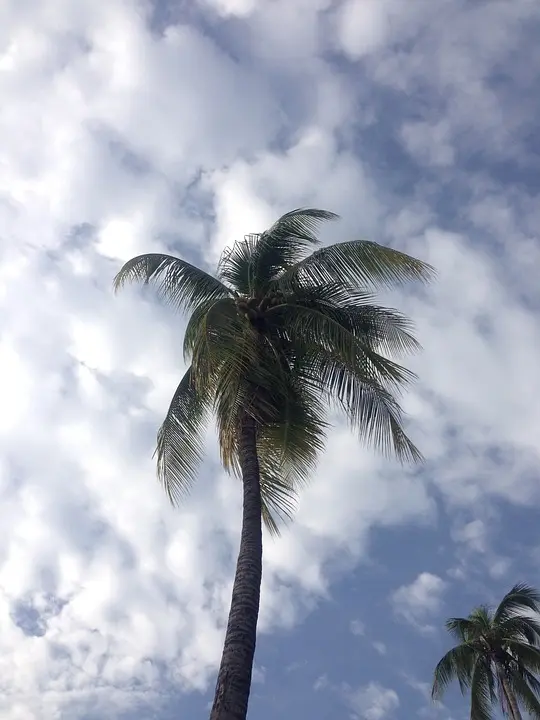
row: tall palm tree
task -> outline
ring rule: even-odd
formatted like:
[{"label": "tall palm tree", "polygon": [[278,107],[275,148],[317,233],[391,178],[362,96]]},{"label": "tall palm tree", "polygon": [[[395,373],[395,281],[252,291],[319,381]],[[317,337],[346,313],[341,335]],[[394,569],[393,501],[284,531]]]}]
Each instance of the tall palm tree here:
[{"label": "tall palm tree", "polygon": [[211,714],[211,720],[242,720],[246,717],[256,639],[262,567],[262,519],[271,533],[278,533],[280,520],[290,518],[297,489],[311,477],[317,457],[323,448],[328,425],[325,413],[329,403],[343,410],[360,436],[403,461],[420,460],[420,453],[403,430],[400,407],[395,397],[400,388],[413,379],[413,374],[391,360],[387,354],[417,350],[410,321],[399,312],[377,305],[369,291],[413,280],[427,280],[434,274],[431,266],[398,251],[367,241],[345,242],[313,250],[319,243],[316,232],[321,222],[337,218],[336,214],[316,209],[298,209],[283,215],[267,232],[247,235],[222,254],[215,277],[179,258],[161,254],[145,254],[127,261],[114,280],[116,290],[128,282],[155,283],[161,299],[189,314],[183,350],[189,366],[177,388],[157,438],[157,472],[171,501],[176,504],[193,483],[202,454],[203,431],[210,414],[215,417],[222,463],[226,469],[240,477],[243,484],[243,515],[240,545],[224,647]]},{"label": "tall palm tree", "polygon": [[516,584],[504,597],[495,610],[482,606],[475,608],[467,618],[451,618],[446,623],[446,628],[459,643],[440,660],[435,670],[432,691],[433,699],[441,699],[449,683],[457,678],[462,694],[469,690],[471,697],[470,720],[491,720],[493,707],[498,705],[505,716],[512,720],[521,720],[520,704],[533,718],[540,718],[540,683],[536,676],[540,669],[540,592],[525,584]]}]

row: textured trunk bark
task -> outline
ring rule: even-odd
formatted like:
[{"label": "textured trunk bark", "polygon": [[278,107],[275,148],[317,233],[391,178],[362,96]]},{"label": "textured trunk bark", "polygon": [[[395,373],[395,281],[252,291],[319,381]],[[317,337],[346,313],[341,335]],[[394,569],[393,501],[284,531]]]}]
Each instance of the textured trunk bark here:
[{"label": "textured trunk bark", "polygon": [[240,430],[239,451],[243,485],[243,516],[240,546],[222,658],[217,680],[214,700],[209,720],[246,720],[256,641],[256,630],[258,617],[262,571],[262,531],[260,477],[256,440],[256,427],[253,419],[245,417]]},{"label": "textured trunk bark", "polygon": [[510,687],[508,682],[504,674],[504,670],[500,674],[501,682],[506,699],[508,707],[510,720],[522,720],[522,719],[518,704],[514,693]]}]

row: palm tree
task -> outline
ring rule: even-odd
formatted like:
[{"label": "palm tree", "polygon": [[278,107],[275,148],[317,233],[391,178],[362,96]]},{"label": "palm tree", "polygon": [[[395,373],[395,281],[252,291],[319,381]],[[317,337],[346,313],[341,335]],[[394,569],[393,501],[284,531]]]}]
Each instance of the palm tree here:
[{"label": "palm tree", "polygon": [[367,241],[345,242],[313,250],[319,243],[316,232],[321,222],[338,218],[334,213],[316,209],[298,209],[283,215],[267,232],[247,235],[222,254],[215,277],[179,258],[161,254],[144,254],[128,261],[115,278],[115,290],[130,282],[154,283],[162,300],[189,314],[184,341],[184,354],[189,366],[177,388],[157,438],[157,473],[171,501],[176,504],[194,481],[203,450],[201,437],[210,414],[215,418],[223,467],[241,478],[243,485],[243,515],[240,546],[224,646],[211,715],[211,720],[242,720],[246,717],[256,639],[262,567],[262,519],[271,533],[278,533],[280,521],[291,517],[297,490],[311,475],[326,437],[328,403],[344,410],[360,437],[404,461],[421,459],[420,453],[404,432],[397,392],[415,376],[386,356],[418,349],[409,320],[399,312],[376,305],[369,289],[399,284],[409,280],[427,280],[434,274],[431,266],[395,250]]},{"label": "palm tree", "polygon": [[540,624],[538,614],[540,607],[540,592],[525,584],[516,584],[504,597],[495,610],[482,606],[475,608],[468,618],[451,618],[446,623],[446,629],[460,642],[439,661],[435,670],[432,691],[433,699],[441,699],[449,683],[456,678],[463,694],[468,690],[471,695],[471,720],[491,720],[493,706],[498,705],[505,716],[512,720],[521,720],[520,704],[533,718],[540,718],[540,683],[536,676],[540,669]]}]

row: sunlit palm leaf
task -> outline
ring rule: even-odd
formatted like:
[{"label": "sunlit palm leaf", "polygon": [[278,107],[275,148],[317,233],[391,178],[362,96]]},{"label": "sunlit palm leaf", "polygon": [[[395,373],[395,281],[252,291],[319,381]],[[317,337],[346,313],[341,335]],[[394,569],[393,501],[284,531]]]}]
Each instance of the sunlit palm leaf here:
[{"label": "sunlit palm leaf", "polygon": [[283,274],[279,282],[280,287],[286,288],[298,278],[304,284],[316,285],[320,283],[337,282],[341,281],[357,287],[367,288],[390,287],[412,281],[428,282],[434,277],[435,271],[433,267],[406,254],[374,242],[358,240],[334,244],[320,249]]},{"label": "sunlit palm leaf", "polygon": [[514,586],[504,597],[495,612],[494,619],[494,623],[499,624],[503,622],[514,615],[528,611],[535,613],[540,612],[540,593],[532,587],[524,583],[519,583]]},{"label": "sunlit palm leaf", "polygon": [[517,640],[525,641],[532,645],[536,646],[540,645],[540,623],[536,618],[520,615],[514,615],[500,623],[499,628],[501,637]]},{"label": "sunlit palm leaf", "polygon": [[179,258],[163,254],[145,254],[133,258],[124,264],[114,280],[114,289],[118,292],[126,283],[152,283],[156,285],[158,296],[165,302],[178,309],[185,310],[192,310],[202,303],[232,295],[232,291],[219,280],[193,265]]}]

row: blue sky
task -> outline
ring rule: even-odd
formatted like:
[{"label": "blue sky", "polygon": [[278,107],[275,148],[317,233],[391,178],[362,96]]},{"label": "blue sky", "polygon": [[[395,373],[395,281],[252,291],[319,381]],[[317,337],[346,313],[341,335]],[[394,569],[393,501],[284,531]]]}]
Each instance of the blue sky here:
[{"label": "blue sky", "polygon": [[538,94],[540,11],[535,0],[411,0],[186,0],[157,4],[140,1],[6,0],[0,11],[0,478],[0,709],[5,720],[137,720],[206,717],[219,659],[238,540],[240,504],[239,482],[222,475],[212,432],[199,483],[183,509],[173,512],[157,484],[152,457],[155,435],[183,366],[181,347],[184,320],[135,289],[113,298],[110,282],[123,261],[139,252],[172,251],[212,269],[222,249],[247,232],[258,232],[291,207],[314,206],[339,212],[343,220],[324,231],[324,241],[366,237],[416,254],[439,268],[439,281],[426,291],[414,289],[384,299],[413,316],[425,351],[409,363],[421,379],[405,399],[408,428],[427,458],[423,469],[403,469],[361,447],[338,421],[313,481],[300,498],[295,521],[277,542],[267,538],[259,640],[250,717],[256,720],[305,716],[315,720],[408,720],[412,717],[460,720],[467,707],[455,692],[436,708],[427,696],[433,666],[449,644],[442,629],[445,617],[467,613],[477,602],[496,602],[516,580],[539,585],[540,291]]}]

